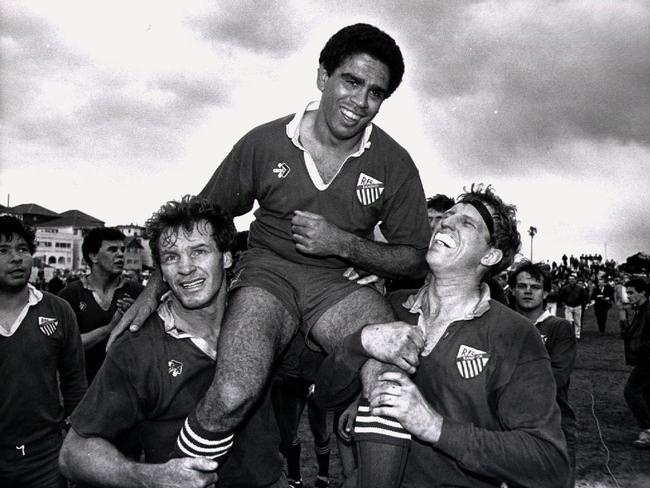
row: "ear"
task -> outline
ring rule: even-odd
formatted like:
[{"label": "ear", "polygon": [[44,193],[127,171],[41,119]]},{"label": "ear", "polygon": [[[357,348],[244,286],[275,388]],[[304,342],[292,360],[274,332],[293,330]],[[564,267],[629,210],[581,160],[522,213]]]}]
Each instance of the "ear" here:
[{"label": "ear", "polygon": [[227,251],[229,252],[224,253],[223,256],[223,261],[224,269],[226,269],[230,268],[233,264],[233,260],[231,252]]},{"label": "ear", "polygon": [[501,250],[493,247],[481,258],[481,264],[487,267],[495,266],[497,264],[502,260],[503,254]]},{"label": "ear", "polygon": [[326,70],[323,66],[324,65],[319,65],[319,67],[317,71],[317,86],[318,90],[322,92],[329,77],[329,76]]},{"label": "ear", "polygon": [[97,254],[99,253],[89,253],[88,256],[89,256],[91,263],[87,263],[89,264],[89,267],[92,262],[92,264],[96,264],[98,260],[97,259]]}]

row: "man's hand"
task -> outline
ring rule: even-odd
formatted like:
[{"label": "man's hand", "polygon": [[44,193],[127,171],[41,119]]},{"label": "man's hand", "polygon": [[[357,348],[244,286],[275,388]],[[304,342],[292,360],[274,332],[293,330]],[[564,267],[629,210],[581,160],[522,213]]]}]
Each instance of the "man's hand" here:
[{"label": "man's hand", "polygon": [[337,431],[340,437],[347,442],[350,442],[358,407],[358,400],[354,400],[341,414],[338,420]]},{"label": "man's hand", "polygon": [[115,327],[112,330],[106,347],[107,351],[120,334],[128,328],[133,332],[138,330],[144,322],[156,309],[158,305],[160,296],[165,287],[160,278],[156,280],[152,277],[149,283],[134,302],[130,297],[126,297],[118,303],[118,310],[122,311],[123,315]]},{"label": "man's hand", "polygon": [[363,328],[361,335],[362,346],[368,354],[379,361],[395,365],[407,373],[414,374],[419,361],[419,355],[425,344],[424,335],[418,327],[399,321],[381,324],[369,325]]},{"label": "man's hand", "polygon": [[145,486],[150,486],[153,488],[206,488],[212,486],[217,482],[218,478],[216,471],[218,464],[217,462],[206,458],[188,458],[182,458],[172,459],[164,464],[154,465],[149,465],[152,469],[146,476],[151,483],[145,483]]},{"label": "man's hand", "polygon": [[122,298],[118,299],[116,303],[118,309],[124,312],[129,309],[134,302],[134,300],[130,295],[126,294],[124,294]]},{"label": "man's hand", "polygon": [[344,257],[341,249],[344,249],[346,240],[350,234],[342,230],[336,226],[328,222],[323,216],[309,212],[296,210],[292,219],[292,237],[296,244],[296,249],[304,253],[320,256],[337,256]]},{"label": "man's hand", "polygon": [[357,284],[362,285],[366,285],[373,284],[378,291],[383,295],[385,292],[385,280],[374,274],[369,274],[365,272],[354,267],[349,267],[344,271],[343,276],[349,280],[352,281],[356,280]]},{"label": "man's hand", "polygon": [[370,407],[372,415],[394,417],[408,431],[417,438],[426,442],[437,443],[440,437],[443,420],[441,415],[426,401],[419,390],[406,374],[399,372],[386,372],[380,375],[378,384],[369,396]]}]

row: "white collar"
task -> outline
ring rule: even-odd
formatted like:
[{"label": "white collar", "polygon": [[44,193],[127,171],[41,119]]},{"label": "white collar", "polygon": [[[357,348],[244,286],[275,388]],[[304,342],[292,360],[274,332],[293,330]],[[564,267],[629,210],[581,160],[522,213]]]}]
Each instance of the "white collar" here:
[{"label": "white collar", "polygon": [[0,328],[0,335],[7,337],[9,337],[13,335],[21,324],[27,314],[30,307],[36,305],[41,301],[43,297],[43,293],[35,288],[34,286],[28,283],[27,285],[28,291],[28,298],[27,302],[19,315],[13,323],[8,331],[1,327]]},{"label": "white collar", "polygon": [[550,310],[545,309],[543,313],[538,317],[534,323],[536,325],[542,322],[552,315],[549,311]]},{"label": "white collar", "polygon": [[176,339],[190,339],[193,344],[201,351],[212,359],[216,361],[216,348],[211,346],[205,339],[195,336],[176,327],[175,322],[175,317],[171,308],[171,291],[167,291],[161,299],[161,302],[157,310],[158,314],[163,321],[165,330],[167,334]]},{"label": "white collar", "polygon": [[[296,112],[293,118],[286,126],[286,134],[296,147],[304,151],[306,151],[300,142],[300,125],[305,113],[309,111],[313,111],[318,109],[320,103],[318,99],[310,102],[305,107]],[[370,136],[372,132],[373,124],[369,123],[366,127],[360,143],[359,148],[356,152],[348,156],[348,160],[351,157],[358,157],[371,146]]]}]

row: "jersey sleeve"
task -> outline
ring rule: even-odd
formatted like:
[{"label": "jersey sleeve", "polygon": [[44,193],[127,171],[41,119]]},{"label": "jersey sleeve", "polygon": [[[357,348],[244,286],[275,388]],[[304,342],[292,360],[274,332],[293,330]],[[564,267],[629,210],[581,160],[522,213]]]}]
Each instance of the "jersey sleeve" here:
[{"label": "jersey sleeve", "polygon": [[215,171],[210,179],[199,195],[217,205],[225,212],[233,217],[245,214],[253,208],[255,197],[254,162],[255,151],[253,142],[248,142],[245,135],[233,148]]},{"label": "jersey sleeve", "polygon": [[549,351],[553,373],[558,389],[569,388],[570,376],[574,368],[577,351],[577,342],[571,324],[567,321],[560,321],[556,327],[551,350]]},{"label": "jersey sleeve", "polygon": [[427,249],[431,232],[428,221],[425,195],[419,175],[416,171],[415,174],[409,178],[399,187],[395,193],[387,198],[386,204],[382,210],[380,229],[382,233],[386,238],[389,244],[408,245],[420,249]]},{"label": "jersey sleeve", "polygon": [[536,349],[543,348],[539,338],[528,331],[518,357],[518,362],[508,382],[501,387],[496,398],[498,414],[503,430],[489,430],[470,423],[461,423],[448,418],[444,419],[441,436],[436,447],[455,458],[459,464],[470,471],[517,486],[533,486],[541,488],[556,488],[564,485],[569,473],[569,463],[560,423],[560,412],[556,402],[556,389],[549,361],[545,355],[535,354]]},{"label": "jersey sleeve", "polygon": [[128,359],[131,355],[125,350],[124,342],[118,342],[109,351],[104,363],[93,381],[86,394],[73,413],[70,420],[72,426],[78,434],[84,437],[101,437],[110,441],[115,440],[119,435],[133,427],[143,416],[138,394],[128,371],[138,371],[137,365]]},{"label": "jersey sleeve", "polygon": [[62,302],[64,338],[63,349],[59,357],[58,364],[58,369],[60,377],[60,386],[64,404],[64,410],[66,416],[70,415],[82,398],[87,388],[87,383],[84,360],[84,352],[80,334],[74,313],[70,305],[66,302]]}]

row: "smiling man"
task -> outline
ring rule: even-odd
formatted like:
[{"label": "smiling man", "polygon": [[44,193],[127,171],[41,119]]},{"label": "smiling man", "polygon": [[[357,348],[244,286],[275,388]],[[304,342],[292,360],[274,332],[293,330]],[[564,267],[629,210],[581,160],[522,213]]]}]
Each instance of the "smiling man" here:
[{"label": "smiling man", "polygon": [[358,368],[370,357],[393,363],[405,371],[382,373],[378,386],[371,392],[368,405],[360,405],[354,433],[362,433],[382,424],[381,416],[394,417],[413,437],[402,485],[406,487],[497,487],[501,485],[543,488],[566,487],[570,466],[560,423],[560,412],[555,400],[555,384],[548,355],[535,327],[522,316],[490,298],[489,288],[483,281],[509,267],[520,246],[520,236],[516,227],[515,208],[502,202],[491,190],[473,186],[470,192],[463,194],[437,224],[426,257],[430,272],[425,286],[416,292],[406,290],[395,292],[388,298],[401,322],[367,326],[349,337],[324,361],[315,391],[317,403],[330,408],[338,407],[359,389]]},{"label": "smiling man", "polygon": [[[254,414],[246,417],[229,456],[216,475],[217,462],[203,458],[171,459],[177,435],[186,417],[207,389],[212,380],[227,296],[225,269],[232,264],[230,249],[235,233],[234,225],[218,208],[196,198],[186,197],[180,202],[168,202],[147,223],[153,257],[170,290],[144,328],[137,334],[124,336],[110,349],[104,365],[71,419],[72,429],[66,439],[61,455],[62,468],[70,478],[97,486],[134,487],[208,487],[218,481],[218,487],[286,487],[282,471],[282,461],[278,452],[279,435],[268,397],[256,407]],[[145,463],[129,460],[115,448],[114,441],[130,431],[136,432],[143,445]],[[230,439],[218,447],[225,452],[232,443]]]},{"label": "smiling man", "polygon": [[[308,341],[328,351],[349,333],[368,323],[391,320],[393,312],[373,286],[360,286],[342,275],[350,265],[386,277],[425,275],[424,255],[430,234],[423,189],[417,170],[407,151],[372,122],[383,104],[399,85],[405,70],[401,51],[392,38],[372,25],[357,24],[343,28],[327,42],[320,55],[316,83],[322,98],[303,107],[299,112],[253,129],[236,144],[201,193],[233,216],[249,212],[256,200],[260,204],[250,228],[249,249],[244,253],[233,278],[214,383],[189,420],[179,441],[179,453],[190,454],[210,453],[210,441],[228,438],[261,392],[275,360],[301,326]],[[138,312],[145,317],[161,288],[159,280],[151,280]],[[387,243],[373,241],[373,229],[378,222]],[[133,320],[129,313],[121,323]]]},{"label": "smiling man", "polygon": [[74,314],[69,305],[63,300],[46,292],[37,291],[28,281],[32,270],[33,256],[36,247],[34,232],[13,216],[0,216],[0,371],[2,375],[2,386],[0,396],[0,488],[63,488],[67,486],[58,468],[57,460],[62,440],[62,431],[65,417],[70,414],[84,394],[86,387],[82,345]]}]

